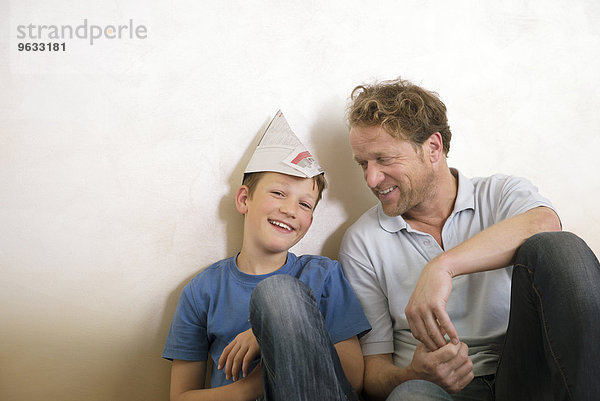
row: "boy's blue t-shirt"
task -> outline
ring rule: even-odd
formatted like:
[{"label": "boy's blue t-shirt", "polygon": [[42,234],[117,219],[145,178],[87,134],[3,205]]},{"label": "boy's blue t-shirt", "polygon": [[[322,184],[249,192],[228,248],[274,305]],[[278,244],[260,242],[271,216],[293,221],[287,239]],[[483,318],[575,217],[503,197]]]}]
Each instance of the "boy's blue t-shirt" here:
[{"label": "boy's blue t-shirt", "polygon": [[[209,354],[216,366],[223,349],[240,333],[250,328],[249,317],[249,304],[251,292],[260,281],[275,274],[287,274],[297,278],[309,286],[313,292],[331,338],[334,343],[365,333],[371,328],[350,285],[344,276],[338,262],[322,256],[304,255],[300,257],[288,252],[286,264],[276,271],[265,275],[251,275],[241,272],[236,265],[236,257],[221,260],[202,271],[185,286],[180,297],[162,356],[168,359],[177,359],[191,361],[200,361],[207,360]],[[212,373],[211,387],[217,387],[233,382],[225,379],[224,371],[214,368]]]}]

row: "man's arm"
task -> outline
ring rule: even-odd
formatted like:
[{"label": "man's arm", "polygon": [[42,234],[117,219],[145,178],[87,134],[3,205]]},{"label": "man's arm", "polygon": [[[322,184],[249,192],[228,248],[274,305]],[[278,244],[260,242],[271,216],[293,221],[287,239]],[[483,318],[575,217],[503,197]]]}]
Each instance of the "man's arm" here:
[{"label": "man's arm", "polygon": [[454,393],[463,389],[473,378],[473,364],[468,355],[468,347],[463,342],[457,345],[450,343],[435,351],[428,351],[423,344],[419,343],[409,366],[405,369],[399,368],[393,364],[392,354],[386,354],[370,355],[365,357],[364,393],[372,400],[385,400],[396,386],[408,380],[419,379],[430,381],[440,386],[450,393]]},{"label": "man's arm", "polygon": [[413,336],[431,349],[437,349],[447,344],[443,334],[448,335],[455,344],[459,343],[458,334],[446,311],[446,305],[452,286],[452,278],[460,275],[506,267],[511,264],[517,250],[532,235],[541,232],[561,230],[560,220],[554,211],[547,207],[538,207],[495,224],[475,235],[466,241],[431,260],[424,268],[406,308],[406,314]]},{"label": "man's arm", "polygon": [[176,401],[252,401],[259,397],[263,393],[262,384],[262,379],[260,365],[256,368],[245,378],[230,384],[212,389],[204,389],[204,383],[206,371],[206,361],[191,361],[173,360],[171,373],[170,401]]},{"label": "man's arm", "polygon": [[334,344],[345,374],[348,380],[357,393],[361,393],[363,386],[364,364],[361,348],[358,337],[354,336],[350,338]]}]

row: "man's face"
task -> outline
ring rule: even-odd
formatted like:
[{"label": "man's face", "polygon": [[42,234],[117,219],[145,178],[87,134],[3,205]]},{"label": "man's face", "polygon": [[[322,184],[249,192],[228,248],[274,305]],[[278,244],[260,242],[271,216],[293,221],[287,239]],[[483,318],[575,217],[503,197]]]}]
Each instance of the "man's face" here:
[{"label": "man's face", "polygon": [[350,129],[350,141],[356,162],[362,167],[367,185],[381,202],[384,212],[390,216],[402,215],[431,197],[435,190],[435,183],[433,167],[430,161],[423,157],[425,144],[416,151],[412,144],[405,140],[396,139],[391,136],[380,126],[365,127],[361,126],[355,126]]}]

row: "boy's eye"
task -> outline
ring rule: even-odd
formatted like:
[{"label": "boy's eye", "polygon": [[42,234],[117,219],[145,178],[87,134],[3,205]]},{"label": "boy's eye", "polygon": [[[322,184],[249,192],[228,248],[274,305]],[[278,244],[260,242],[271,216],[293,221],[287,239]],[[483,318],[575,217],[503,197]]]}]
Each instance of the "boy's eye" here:
[{"label": "boy's eye", "polygon": [[283,196],[283,193],[279,191],[271,191],[272,194],[279,196]]},{"label": "boy's eye", "polygon": [[301,202],[300,205],[305,208],[309,210],[312,210],[312,206],[309,204],[305,202]]}]

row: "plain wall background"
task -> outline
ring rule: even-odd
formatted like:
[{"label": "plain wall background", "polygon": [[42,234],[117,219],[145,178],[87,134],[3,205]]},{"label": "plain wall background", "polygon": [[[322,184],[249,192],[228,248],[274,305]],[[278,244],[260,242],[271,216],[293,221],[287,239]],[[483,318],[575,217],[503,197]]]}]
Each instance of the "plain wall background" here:
[{"label": "plain wall background", "polygon": [[[242,218],[234,209],[233,197],[243,170],[265,126],[280,107],[294,130],[324,166],[330,185],[307,237],[293,251],[335,257],[343,231],[365,210],[375,202],[352,159],[344,119],[347,97],[356,84],[401,76],[438,92],[447,106],[453,135],[449,163],[471,177],[499,172],[529,177],[559,210],[564,228],[582,235],[596,253],[600,253],[598,155],[600,144],[600,4],[596,0],[564,1],[360,1],[176,1],[170,2],[120,1],[0,1],[0,381],[0,399],[15,401],[167,400],[170,363],[159,358],[180,290],[191,277],[212,262],[234,254],[240,245]],[[100,40],[90,46],[85,40],[66,40],[67,52],[25,53],[17,51],[17,25],[81,24],[85,18],[98,25],[134,23],[147,26],[147,39]]]}]

